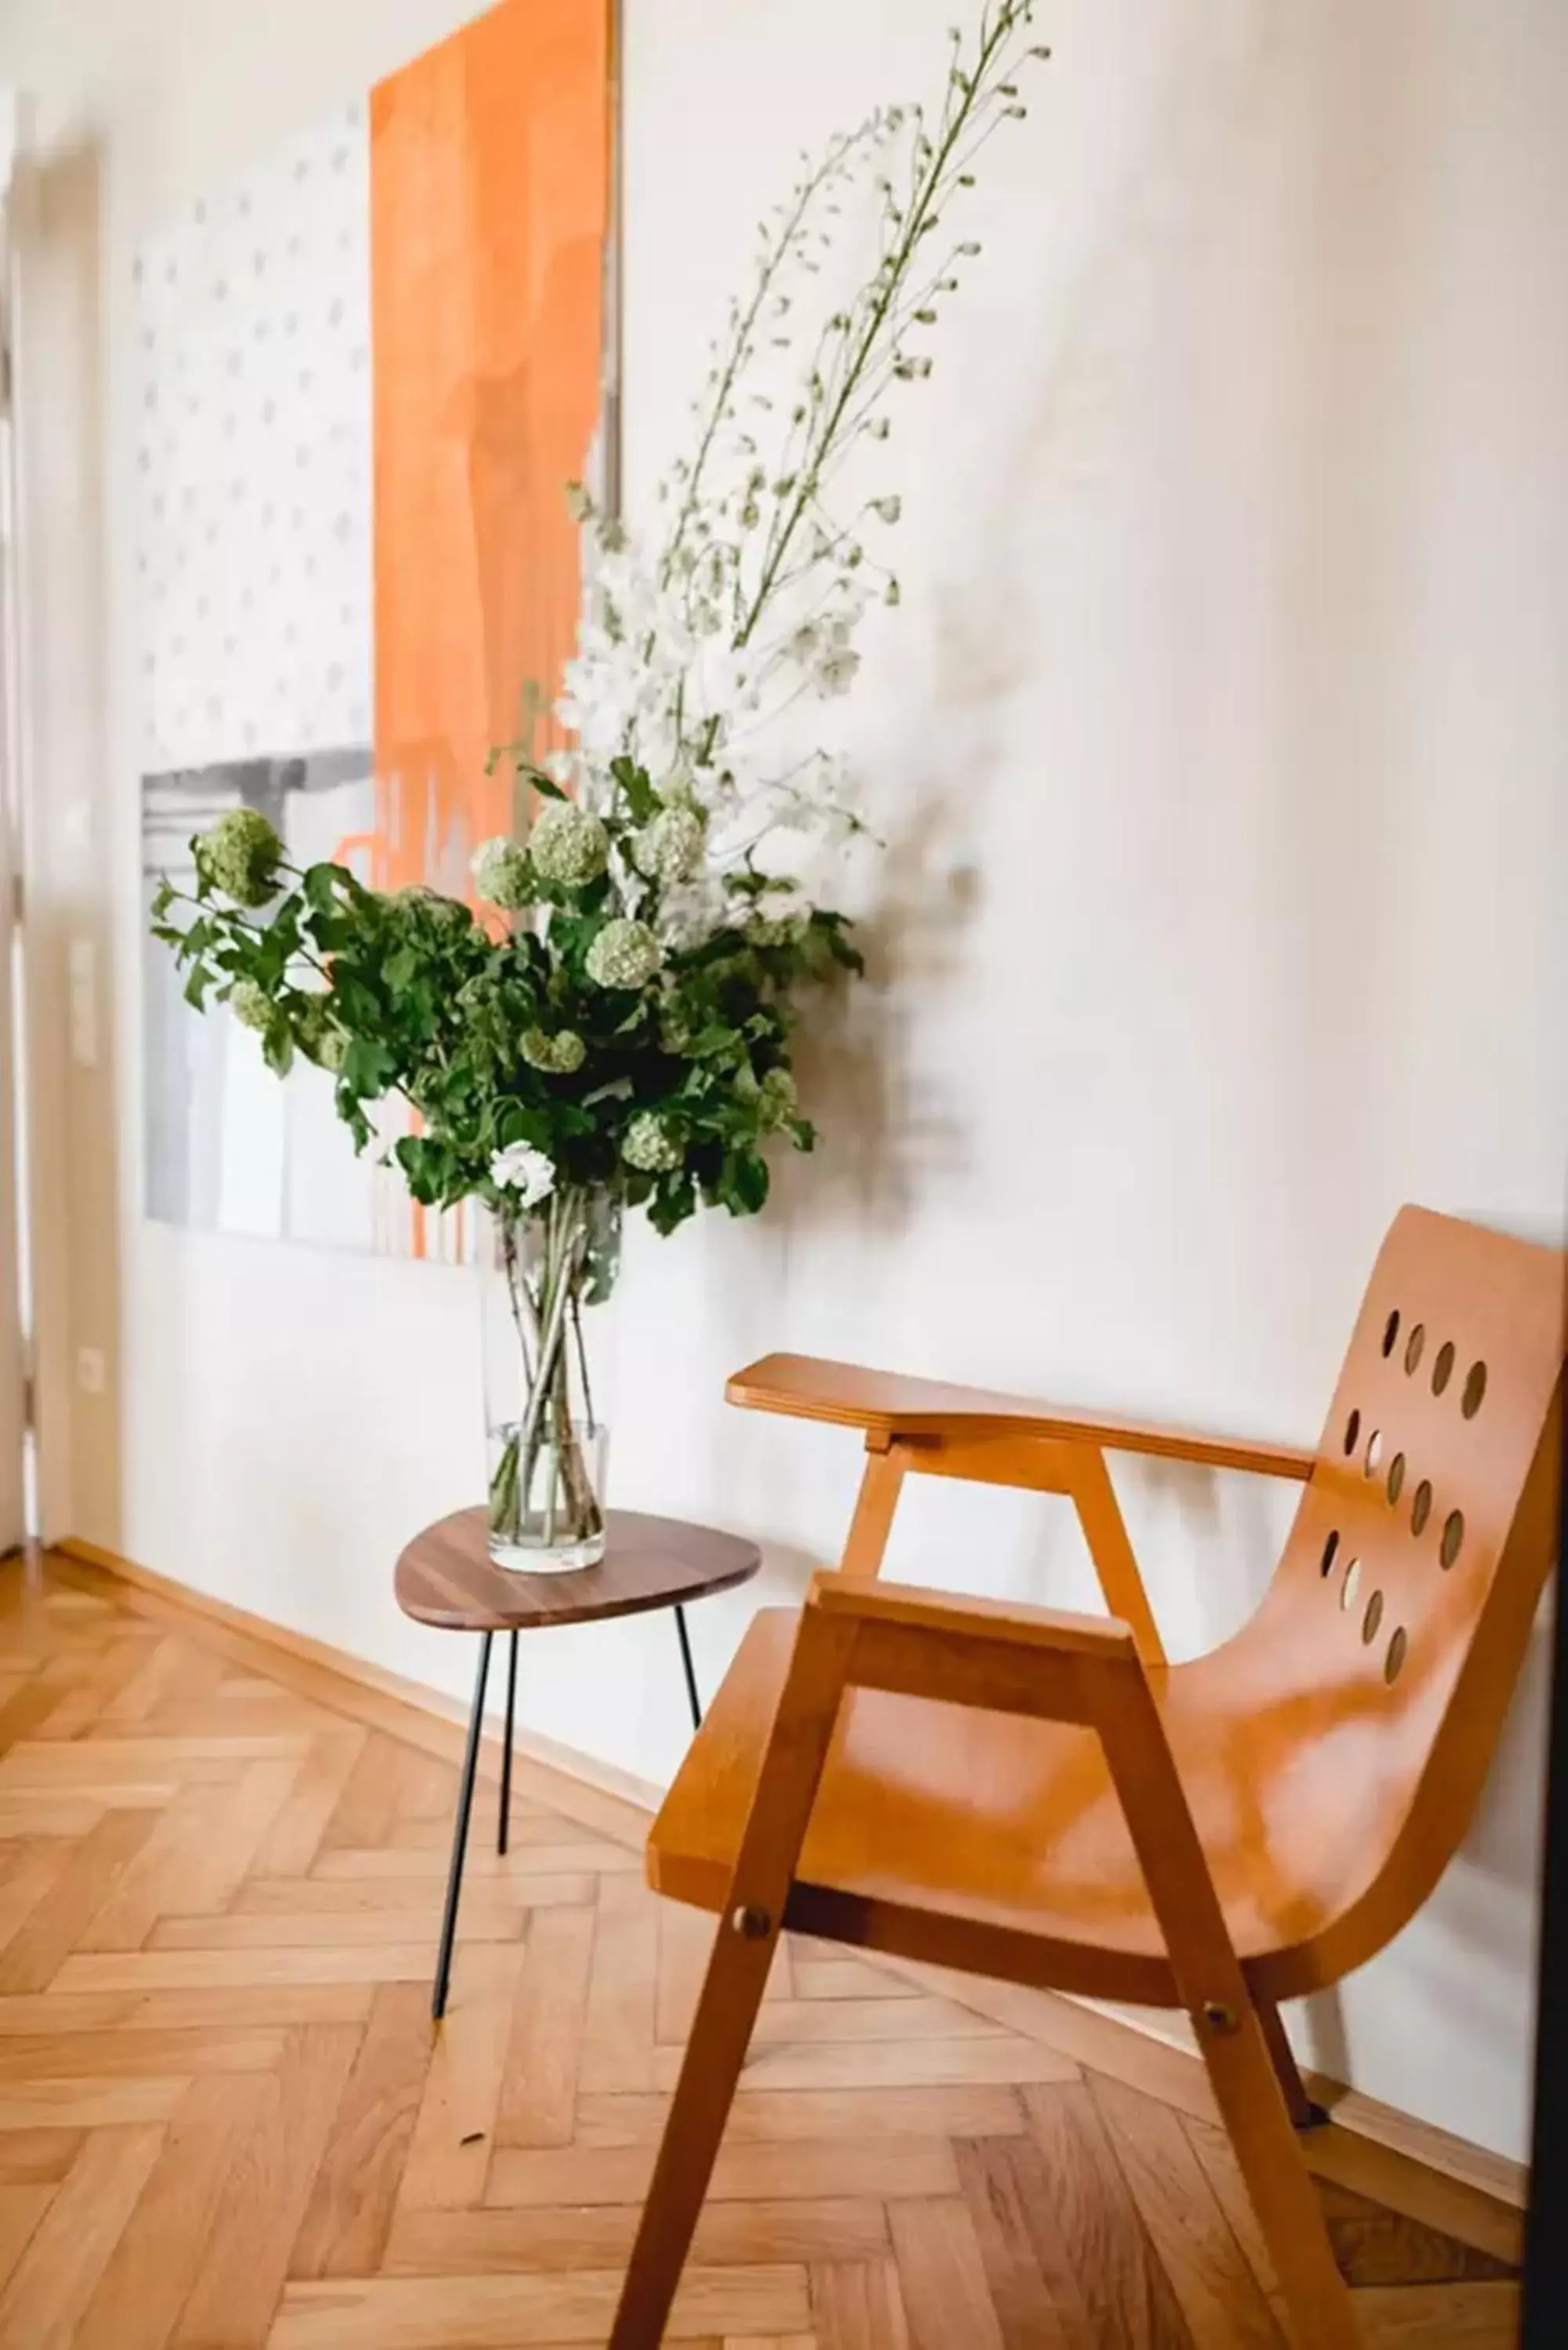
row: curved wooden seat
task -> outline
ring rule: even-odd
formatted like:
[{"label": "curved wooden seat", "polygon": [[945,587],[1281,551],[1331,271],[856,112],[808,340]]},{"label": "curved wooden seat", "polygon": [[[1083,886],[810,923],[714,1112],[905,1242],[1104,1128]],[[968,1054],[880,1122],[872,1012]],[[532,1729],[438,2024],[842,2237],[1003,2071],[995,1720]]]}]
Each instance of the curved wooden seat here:
[{"label": "curved wooden seat", "polygon": [[[850,1943],[1138,2005],[1179,2006],[1181,1997],[1099,1738],[1089,1729],[861,1689],[846,1696],[795,1877],[788,1924]],[[1277,2003],[1337,1980],[1334,1941],[1376,1879],[1399,1814],[1398,1793],[1380,1777],[1364,1711],[1332,1690],[1293,1710],[1287,1725],[1270,1714],[1269,1654],[1244,1640],[1154,1678],[1163,1720],[1234,1946],[1257,1992]],[[657,1819],[647,1853],[650,1883],[669,1898],[722,1910],[787,1671],[798,1620],[794,1610],[765,1610],[754,1621]]]}]

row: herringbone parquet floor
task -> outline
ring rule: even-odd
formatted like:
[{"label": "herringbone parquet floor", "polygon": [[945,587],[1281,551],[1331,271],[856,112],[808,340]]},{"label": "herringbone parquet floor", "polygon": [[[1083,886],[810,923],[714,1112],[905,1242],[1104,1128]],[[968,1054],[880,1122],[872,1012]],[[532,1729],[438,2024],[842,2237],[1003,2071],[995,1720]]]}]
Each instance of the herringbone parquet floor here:
[{"label": "herringbone parquet floor", "polygon": [[[510,1857],[493,1855],[493,1794],[481,1797],[451,2015],[438,2034],[426,2007],[456,1774],[449,1727],[239,1634],[76,1568],[52,1568],[35,1599],[15,1565],[0,1580],[0,2346],[20,2350],[547,2350],[603,2343],[703,1962],[708,1921],[656,1902],[641,1885],[632,1807],[524,1763]],[[948,1990],[797,1941],[774,1978],[670,2337],[694,2350],[1282,2350],[1268,2268],[1196,2064],[1075,2008],[979,1990],[980,2009]],[[1501,2350],[1513,2335],[1512,2220],[1486,2199],[1338,2130],[1314,2139],[1314,2160],[1369,2343]]]}]

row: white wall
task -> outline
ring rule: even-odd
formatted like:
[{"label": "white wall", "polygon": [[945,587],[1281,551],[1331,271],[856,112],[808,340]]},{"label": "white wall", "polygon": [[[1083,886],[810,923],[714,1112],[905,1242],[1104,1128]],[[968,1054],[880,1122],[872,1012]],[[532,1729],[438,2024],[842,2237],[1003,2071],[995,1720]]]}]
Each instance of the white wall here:
[{"label": "white wall", "polygon": [[[796,1347],[1311,1440],[1382,1227],[1406,1197],[1543,1233],[1559,1229],[1568,1149],[1568,943],[1560,915],[1568,829],[1568,442],[1560,428],[1568,371],[1568,17],[1555,0],[1052,2],[1053,64],[1031,121],[993,151],[973,215],[989,248],[904,439],[907,600],[864,679],[856,722],[892,845],[870,923],[877,977],[823,1056],[824,1154],[789,1173],[764,1222],[635,1240],[613,1323],[617,1493],[764,1536],[775,1591],[836,1549],[857,1469],[850,1440],[724,1414],[722,1375],[769,1346]],[[476,1335],[465,1280],[442,1272],[181,1235],[140,1220],[138,1154],[129,252],[146,226],[447,29],[462,0],[11,0],[0,8],[0,69],[38,94],[42,139],[99,197],[37,259],[99,288],[102,365],[85,346],[88,465],[104,504],[71,518],[84,582],[108,566],[103,760],[46,756],[36,849],[62,921],[106,924],[119,981],[116,1130],[99,1077],[65,1109],[76,1163],[119,1153],[117,1250],[76,1233],[52,1317],[53,1520],[251,1607],[456,1690],[470,1658],[396,1616],[389,1568],[410,1531],[474,1494],[480,1468]],[[628,0],[628,479],[634,506],[677,445],[709,334],[801,146],[937,70],[953,0]],[[1537,1655],[1478,1830],[1423,1920],[1297,2037],[1365,2089],[1500,2150],[1524,2151],[1543,1658]],[[1234,1623],[1267,1575],[1282,1503],[1258,1486],[1165,1473],[1119,1481],[1171,1637],[1190,1650]],[[668,1773],[683,1739],[671,1627],[659,1620],[541,1642],[524,1695],[530,1724],[646,1775]],[[914,1495],[897,1563],[912,1575],[1072,1602],[1091,1588],[1064,1505],[938,1489]],[[753,1601],[742,1594],[701,1612],[700,1663],[718,1672]],[[110,1397],[70,1406],[63,1375],[86,1339],[110,1348]],[[52,431],[72,407],[54,372]]]}]

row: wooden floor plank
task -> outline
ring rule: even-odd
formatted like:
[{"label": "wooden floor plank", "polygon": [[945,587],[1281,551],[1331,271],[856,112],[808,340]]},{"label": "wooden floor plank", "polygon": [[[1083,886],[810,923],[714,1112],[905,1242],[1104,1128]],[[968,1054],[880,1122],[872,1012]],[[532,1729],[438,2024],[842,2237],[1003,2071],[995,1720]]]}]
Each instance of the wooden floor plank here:
[{"label": "wooden floor plank", "polygon": [[260,2109],[266,2085],[210,2076],[193,2081],[172,2116],[154,2163],[72,2342],[72,2350],[163,2350],[198,2273],[210,2229],[226,2192],[234,2155]]},{"label": "wooden floor plank", "polygon": [[1079,2084],[1023,2091],[1033,2136],[1040,2147],[1061,2230],[1097,2337],[1130,2350],[1205,2350],[1195,2340],[1153,2247],[1088,2085]]},{"label": "wooden floor plank", "polygon": [[466,1951],[455,1974],[451,2006],[437,2035],[403,2171],[399,2200],[410,2209],[454,2210],[481,2204],[494,2142],[495,2124],[514,2002],[525,1956],[521,1946],[482,1946]]},{"label": "wooden floor plank", "polygon": [[[517,2350],[522,2344],[602,2345],[610,2325],[621,2280],[618,2270],[555,2276],[381,2279],[343,2283],[305,2282],[288,2285],[268,2350]],[[726,2334],[744,2338],[805,2333],[810,2324],[805,2272],[796,2266],[687,2271],[666,2337],[672,2344]]]},{"label": "wooden floor plank", "polygon": [[897,2262],[890,2257],[871,2262],[816,2263],[809,2270],[812,2310],[820,2350],[910,2350],[910,2334]]},{"label": "wooden floor plank", "polygon": [[[386,2273],[420,2276],[520,2273],[614,2267],[628,2261],[640,2214],[639,2203],[539,2205],[501,2210],[398,2212],[381,2266]],[[889,2241],[885,2207],[875,2199],[839,2196],[822,2199],[711,2199],[701,2217],[691,2256],[700,2267],[871,2260],[887,2255]]]},{"label": "wooden floor plank", "polygon": [[37,2224],[0,2298],[0,2343],[23,2350],[68,2350],[157,2160],[165,2136],[161,2126],[103,2126],[89,2133],[74,2165]]},{"label": "wooden floor plank", "polygon": [[377,1991],[367,2028],[330,2130],[304,2222],[293,2248],[288,2272],[296,2279],[370,2274],[379,2267],[436,2039],[424,1984],[383,1986]]},{"label": "wooden floor plank", "polygon": [[0,2290],[6,2285],[55,2197],[56,2186],[51,2183],[0,2184]]},{"label": "wooden floor plank", "polygon": [[[843,2138],[756,2140],[729,2138],[722,2145],[710,2189],[710,2200],[868,2196],[879,2199],[950,2195],[960,2190],[953,2145],[946,2136],[868,2137],[846,2135]],[[579,2146],[546,2151],[497,2148],[487,2180],[485,2202],[493,2208],[548,2204],[641,2204],[651,2172],[655,2146],[651,2140],[639,2145],[607,2148]]]},{"label": "wooden floor plank", "polygon": [[[765,2090],[742,2087],[732,2103],[725,2143],[862,2137],[1006,2135],[1028,2126],[1016,2090],[1010,2085],[962,2084],[943,2088],[891,2086],[871,2090]],[[664,2095],[583,2093],[578,2103],[578,2143],[590,2147],[658,2143],[670,2102]]]},{"label": "wooden floor plank", "polygon": [[75,1846],[68,1862],[0,1952],[0,1995],[44,1991],[76,1948],[79,1938],[154,1827],[157,1816],[149,1811],[111,1811]]},{"label": "wooden floor plank", "polygon": [[571,2144],[576,2131],[577,2086],[599,1915],[596,1903],[540,1912],[529,1923],[524,1965],[504,2064],[496,2122],[496,2142],[504,2147],[564,2147]]},{"label": "wooden floor plank", "polygon": [[1109,2135],[1154,2249],[1197,2343],[1222,2342],[1237,2350],[1288,2350],[1285,2334],[1229,2222],[1176,2110],[1120,2083],[1088,2074],[1092,2097]]},{"label": "wooden floor plank", "polygon": [[306,2024],[289,2031],[279,2067],[266,2081],[259,2111],[239,2146],[230,2174],[230,2183],[171,2343],[183,2350],[261,2350],[276,2308],[292,2247],[306,2214],[314,2181],[360,2041],[359,2028],[348,2025]]},{"label": "wooden floor plank", "polygon": [[1492,2282],[1428,2286],[1374,2288],[1355,2293],[1355,2306],[1366,2350],[1516,2350],[1520,2322],[1520,2292],[1516,2283]]},{"label": "wooden floor plank", "polygon": [[889,2206],[888,2220],[913,2350],[950,2350],[960,2342],[969,2350],[1004,2350],[1002,2334],[970,2210],[961,2197]]},{"label": "wooden floor plank", "polygon": [[1033,2138],[1028,2135],[997,2139],[963,2141],[956,2149],[959,2172],[1006,2350],[1098,2350],[1097,2336],[1062,2230],[1043,2155]]}]

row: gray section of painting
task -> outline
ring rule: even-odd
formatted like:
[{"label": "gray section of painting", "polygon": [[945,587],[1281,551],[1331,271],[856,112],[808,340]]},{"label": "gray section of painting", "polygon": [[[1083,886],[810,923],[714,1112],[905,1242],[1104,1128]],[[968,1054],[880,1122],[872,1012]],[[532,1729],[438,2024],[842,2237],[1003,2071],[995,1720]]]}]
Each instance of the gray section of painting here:
[{"label": "gray section of painting", "polygon": [[195,879],[190,841],[224,813],[244,806],[265,815],[286,842],[291,799],[366,781],[372,772],[369,747],[346,745],[298,756],[253,758],[147,775],[142,783],[145,1209],[151,1218],[188,1228],[212,1230],[222,1224],[220,1182],[224,1137],[224,1088],[228,1040],[222,1011],[200,1016],[183,1001],[184,980],[171,951],[147,932],[153,892],[161,875],[186,888]]}]

